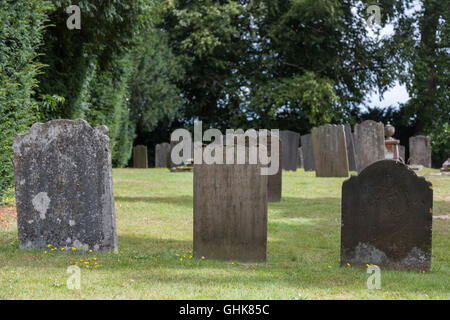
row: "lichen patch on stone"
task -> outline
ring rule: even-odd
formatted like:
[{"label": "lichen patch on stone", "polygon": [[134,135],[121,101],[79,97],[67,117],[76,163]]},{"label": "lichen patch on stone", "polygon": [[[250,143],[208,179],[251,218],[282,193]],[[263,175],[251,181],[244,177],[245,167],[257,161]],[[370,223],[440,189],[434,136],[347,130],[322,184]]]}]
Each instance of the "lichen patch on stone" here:
[{"label": "lichen patch on stone", "polygon": [[48,196],[46,192],[40,192],[33,198],[32,202],[34,209],[40,213],[40,217],[41,219],[45,219],[46,217],[46,213],[49,207],[50,202],[50,198]]}]

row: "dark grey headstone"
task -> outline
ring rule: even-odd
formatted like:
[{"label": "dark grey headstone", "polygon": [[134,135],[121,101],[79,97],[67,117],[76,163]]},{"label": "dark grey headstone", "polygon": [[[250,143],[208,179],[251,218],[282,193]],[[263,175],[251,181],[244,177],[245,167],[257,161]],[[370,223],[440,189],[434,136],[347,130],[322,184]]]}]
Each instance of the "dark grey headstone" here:
[{"label": "dark grey headstone", "polygon": [[155,146],[155,168],[169,168],[170,166],[170,153],[171,147],[169,143],[160,143]]},{"label": "dark grey headstone", "polygon": [[148,168],[148,158],[147,147],[142,145],[138,145],[133,148],[133,167],[136,168],[141,168],[145,169]]},{"label": "dark grey headstone", "polygon": [[347,177],[349,173],[348,169],[348,165],[346,141],[344,127],[343,125],[335,125],[328,124],[312,129],[312,137],[315,167],[316,177]]},{"label": "dark grey headstone", "polygon": [[267,176],[261,175],[261,164],[237,164],[233,165],[221,164],[194,164],[194,256],[200,258],[225,260],[240,261],[265,261],[267,248]]},{"label": "dark grey headstone", "polygon": [[409,150],[410,158],[409,163],[415,165],[422,165],[426,167],[431,167],[431,138],[428,136],[415,136],[409,138]]},{"label": "dark grey headstone", "polygon": [[351,128],[350,124],[345,124],[345,131],[347,150],[349,169],[351,171],[357,171],[356,162],[356,158],[354,142],[353,134]]},{"label": "dark grey headstone", "polygon": [[356,154],[356,164],[358,173],[371,164],[377,161],[385,159],[384,127],[383,123],[370,120],[366,120],[360,124],[355,125],[354,139]]},{"label": "dark grey headstone", "polygon": [[303,166],[305,171],[314,171],[315,167],[314,166],[314,159],[312,143],[312,138],[311,134],[309,134],[301,136],[301,140],[303,159]]},{"label": "dark grey headstone", "polygon": [[85,120],[54,120],[43,124],[38,122],[32,126],[28,134],[14,136],[14,166],[19,242],[21,248],[45,249],[49,245],[54,247],[70,249],[74,247],[80,250],[110,251],[117,250],[117,241],[113,191],[111,158],[106,126],[100,126],[94,129]]},{"label": "dark grey headstone", "polygon": [[427,182],[423,177],[419,177],[405,165],[393,160],[383,160],[374,163],[365,169],[357,176],[353,176],[342,184],[341,265],[349,264],[359,266],[370,264],[378,265],[381,269],[430,270],[431,264],[432,222],[433,192],[431,183]]},{"label": "dark grey headstone", "polygon": [[297,151],[298,151],[300,135],[295,132],[287,130],[279,131],[281,141],[283,146],[282,157],[282,170],[289,170],[296,171],[297,167]]}]

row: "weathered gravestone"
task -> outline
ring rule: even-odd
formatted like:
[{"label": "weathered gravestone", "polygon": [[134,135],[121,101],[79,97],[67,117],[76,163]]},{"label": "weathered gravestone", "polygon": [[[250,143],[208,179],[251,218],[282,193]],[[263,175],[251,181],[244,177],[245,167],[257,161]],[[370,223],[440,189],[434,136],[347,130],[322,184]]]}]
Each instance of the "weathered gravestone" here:
[{"label": "weathered gravestone", "polygon": [[160,143],[155,146],[155,168],[168,168],[170,165],[170,153],[171,147],[169,143]]},{"label": "weathered gravestone", "polygon": [[297,159],[297,168],[303,168],[303,156],[302,147],[300,147],[298,148]]},{"label": "weathered gravestone", "polygon": [[281,141],[283,146],[282,155],[282,170],[289,170],[296,171],[297,167],[297,151],[298,151],[300,135],[295,132],[287,130],[283,130],[279,132]]},{"label": "weathered gravestone", "polygon": [[142,145],[138,145],[133,148],[133,167],[136,168],[144,168],[144,169],[148,168],[148,160],[147,147]]},{"label": "weathered gravestone", "polygon": [[358,173],[371,164],[377,161],[385,159],[384,127],[383,123],[370,120],[366,120],[360,124],[355,124],[354,139],[356,154],[356,164]]},{"label": "weathered gravestone", "polygon": [[432,185],[423,178],[418,176],[404,164],[393,160],[383,160],[374,163],[366,168],[357,176],[353,176],[343,183],[342,192],[341,265],[347,264],[361,266],[368,264],[374,264],[386,269],[423,270],[430,270],[431,264],[432,219],[433,194]]},{"label": "weathered gravestone", "polygon": [[399,156],[403,161],[405,163],[407,162],[406,155],[406,153],[405,146],[401,145],[397,146],[399,147]]},{"label": "weathered gravestone", "polygon": [[422,165],[426,167],[431,167],[431,138],[428,136],[417,136],[409,138],[409,152],[410,156],[409,163],[416,165]]},{"label": "weathered gravestone", "polygon": [[353,135],[350,124],[345,124],[345,133],[347,150],[349,169],[351,171],[355,171],[357,170],[356,163],[356,158]]},{"label": "weathered gravestone", "polygon": [[[194,256],[198,258],[204,257],[211,259],[243,261],[265,261],[267,248],[267,176],[261,174],[261,164],[194,164]],[[236,146],[227,146],[223,156],[234,148],[236,152]],[[245,147],[246,152],[250,149]]]},{"label": "weathered gravestone", "polygon": [[32,126],[28,134],[13,136],[14,165],[19,243],[21,248],[45,249],[49,245],[59,248],[102,251],[117,251],[117,240],[113,191],[111,158],[107,133],[108,127],[100,126],[93,129],[85,120],[77,120],[54,120],[43,124],[38,122]]},{"label": "weathered gravestone", "polygon": [[347,177],[349,172],[348,169],[348,164],[347,151],[344,127],[343,125],[335,125],[328,124],[312,129],[312,137],[314,158],[316,177]]},{"label": "weathered gravestone", "polygon": [[305,171],[314,171],[314,159],[312,143],[312,138],[311,134],[309,134],[301,136],[301,140],[303,159],[303,166]]}]

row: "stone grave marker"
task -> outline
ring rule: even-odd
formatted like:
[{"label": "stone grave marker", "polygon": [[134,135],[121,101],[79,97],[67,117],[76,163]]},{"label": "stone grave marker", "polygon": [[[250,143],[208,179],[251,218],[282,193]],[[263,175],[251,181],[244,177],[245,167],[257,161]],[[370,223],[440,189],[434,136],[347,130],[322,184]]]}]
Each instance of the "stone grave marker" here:
[{"label": "stone grave marker", "polygon": [[385,154],[384,127],[383,123],[370,120],[367,120],[363,122],[355,125],[354,139],[356,154],[356,164],[358,173],[371,164],[377,161],[385,159]]},{"label": "stone grave marker", "polygon": [[279,132],[281,141],[283,146],[282,157],[282,170],[289,170],[296,171],[297,167],[297,151],[298,151],[300,135],[295,132],[287,130],[283,130]]},{"label": "stone grave marker", "polygon": [[145,169],[148,168],[148,160],[147,147],[143,145],[138,145],[133,148],[133,167],[136,168],[141,168]]},{"label": "stone grave marker", "polygon": [[347,177],[349,172],[348,167],[347,151],[344,127],[343,125],[335,125],[328,124],[312,129],[312,137],[314,158],[316,177]]},{"label": "stone grave marker", "polygon": [[106,126],[92,128],[85,120],[54,120],[43,124],[39,123],[34,124],[27,134],[13,136],[14,166],[19,243],[20,248],[33,249],[48,249],[48,245],[69,251],[73,248],[83,251],[93,250],[106,252],[117,250],[117,240],[113,191],[111,158]]},{"label": "stone grave marker", "polygon": [[[194,257],[200,258],[249,262],[266,261],[267,241],[267,176],[261,175],[261,164],[194,164]],[[225,146],[224,158],[231,148],[235,148],[236,155],[236,146]],[[249,148],[245,147],[247,153]]]},{"label": "stone grave marker", "polygon": [[343,183],[342,192],[341,249],[341,266],[349,265],[364,266],[372,264],[377,265],[381,268],[406,270],[429,271],[431,266],[432,218],[433,196],[432,185],[422,177],[418,177],[414,172],[405,165],[395,160],[383,160],[374,163],[367,167],[357,176],[353,176]]},{"label": "stone grave marker", "polygon": [[171,148],[169,143],[160,143],[155,146],[155,168],[169,168],[170,164],[170,152]]},{"label": "stone grave marker", "polygon": [[422,165],[429,168],[431,167],[431,138],[428,136],[415,136],[409,138],[409,145],[410,163],[414,165]]},{"label": "stone grave marker", "polygon": [[314,163],[314,159],[312,143],[312,138],[311,134],[307,134],[302,136],[301,137],[302,154],[303,158],[303,167],[305,171],[313,171],[315,170]]}]

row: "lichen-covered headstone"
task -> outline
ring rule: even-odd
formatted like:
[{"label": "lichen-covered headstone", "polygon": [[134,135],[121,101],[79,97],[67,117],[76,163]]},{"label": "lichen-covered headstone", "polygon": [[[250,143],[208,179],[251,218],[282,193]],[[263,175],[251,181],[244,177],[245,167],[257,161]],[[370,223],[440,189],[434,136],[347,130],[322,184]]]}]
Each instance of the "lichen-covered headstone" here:
[{"label": "lichen-covered headstone", "polygon": [[409,138],[409,152],[410,156],[409,163],[415,165],[422,165],[429,168],[431,167],[431,138],[428,136],[415,136]]},{"label": "lichen-covered headstone", "polygon": [[347,150],[349,169],[351,171],[355,171],[357,170],[356,163],[356,157],[354,144],[354,140],[352,130],[350,124],[345,124],[345,133]]},{"label": "lichen-covered headstone", "polygon": [[170,167],[170,152],[171,148],[169,143],[160,143],[155,146],[155,168],[166,168]]},{"label": "lichen-covered headstone", "polygon": [[347,177],[349,173],[346,142],[344,127],[343,125],[335,125],[328,124],[312,129],[312,137],[315,167],[316,177]]},{"label": "lichen-covered headstone", "polygon": [[355,125],[354,134],[354,139],[356,154],[356,164],[358,173],[371,164],[377,161],[385,159],[385,135],[383,123],[371,120],[367,120],[363,122]]},{"label": "lichen-covered headstone", "polygon": [[341,265],[353,265],[362,266],[373,264],[382,268],[393,269],[416,270],[430,270],[431,265],[433,192],[431,183],[426,181],[423,177],[419,177],[405,165],[395,160],[383,160],[374,163],[365,169],[357,176],[353,176],[342,184]]},{"label": "lichen-covered headstone", "polygon": [[283,130],[279,132],[281,142],[283,146],[282,155],[282,170],[289,170],[296,171],[297,167],[297,155],[299,144],[300,135],[295,132],[287,130]]},{"label": "lichen-covered headstone", "polygon": [[303,166],[305,171],[314,171],[315,167],[314,166],[314,159],[312,143],[312,138],[311,134],[307,134],[302,136],[301,137],[301,142],[303,158]]},{"label": "lichen-covered headstone", "polygon": [[[194,257],[199,258],[238,261],[266,261],[267,247],[267,175],[261,175],[262,164],[194,164]],[[230,152],[230,148],[237,150],[235,146],[227,146],[224,154]],[[249,148],[245,147],[247,153]]]},{"label": "lichen-covered headstone", "polygon": [[133,148],[133,167],[135,168],[139,168],[144,169],[148,168],[148,158],[147,147],[143,145],[138,145]]},{"label": "lichen-covered headstone", "polygon": [[107,133],[108,129],[104,126],[93,128],[84,120],[54,120],[43,124],[38,122],[32,126],[28,134],[14,136],[13,140],[15,184],[19,241],[21,248],[45,249],[49,246],[70,250],[74,248],[79,250],[110,251],[117,250],[117,240],[113,191],[111,158]]}]

